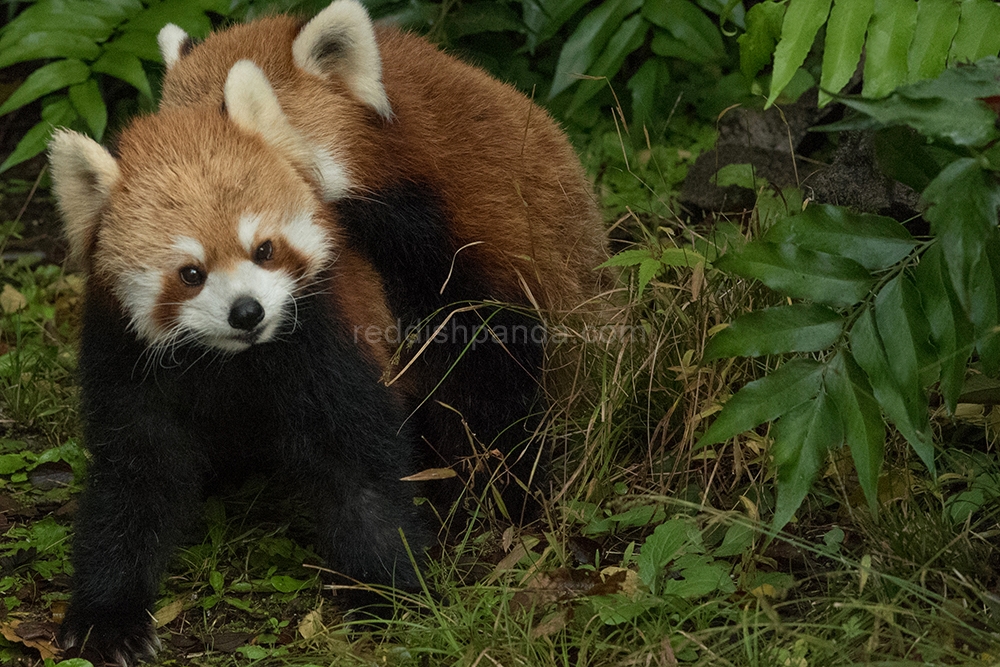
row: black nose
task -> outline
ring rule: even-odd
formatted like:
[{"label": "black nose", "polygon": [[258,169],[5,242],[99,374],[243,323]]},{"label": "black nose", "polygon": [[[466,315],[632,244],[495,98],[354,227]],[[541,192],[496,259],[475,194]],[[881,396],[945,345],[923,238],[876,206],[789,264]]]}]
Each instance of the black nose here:
[{"label": "black nose", "polygon": [[251,297],[244,296],[239,298],[233,303],[228,318],[228,322],[233,328],[248,331],[252,330],[256,325],[260,323],[264,316],[264,310],[260,303]]}]

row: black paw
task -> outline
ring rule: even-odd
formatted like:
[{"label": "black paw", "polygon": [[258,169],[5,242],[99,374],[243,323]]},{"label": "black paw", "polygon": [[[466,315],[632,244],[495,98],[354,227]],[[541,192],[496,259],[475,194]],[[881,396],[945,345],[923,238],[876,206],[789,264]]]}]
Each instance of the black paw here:
[{"label": "black paw", "polygon": [[59,643],[64,652],[64,657],[83,656],[99,656],[105,661],[124,667],[133,667],[141,662],[153,659],[161,645],[149,619],[125,621],[120,619],[109,620],[105,616],[98,620],[73,613],[71,609],[60,630]]}]

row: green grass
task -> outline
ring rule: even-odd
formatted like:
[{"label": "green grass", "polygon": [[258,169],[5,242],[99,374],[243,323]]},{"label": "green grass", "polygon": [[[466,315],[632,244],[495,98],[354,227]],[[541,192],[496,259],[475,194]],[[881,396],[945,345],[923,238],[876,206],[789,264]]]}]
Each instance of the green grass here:
[{"label": "green grass", "polygon": [[[165,647],[159,664],[236,665],[560,666],[587,665],[835,666],[840,665],[1000,665],[1000,469],[995,450],[996,414],[988,407],[953,423],[938,418],[940,477],[932,481],[901,442],[891,441],[877,517],[869,513],[846,452],[833,452],[814,492],[780,536],[768,532],[774,503],[767,431],[759,430],[719,447],[696,449],[696,437],[730,394],[774,365],[774,360],[731,360],[701,367],[701,353],[714,328],[774,296],[705,267],[663,265],[655,270],[640,294],[637,268],[626,268],[603,317],[616,328],[589,338],[578,331],[553,358],[552,411],[547,439],[554,453],[552,485],[543,520],[520,529],[483,509],[467,525],[449,525],[453,535],[425,572],[426,592],[398,599],[395,616],[379,623],[343,615],[323,581],[320,560],[308,548],[308,525],[286,504],[275,511],[263,478],[208,504],[201,539],[180,552],[171,567],[158,604]],[[69,519],[84,467],[76,408],[74,340],[82,285],[78,277],[26,259],[0,265],[5,288],[0,319],[0,504],[6,518],[0,553],[0,628],[58,618],[67,600]],[[740,240],[753,221],[717,221],[712,228],[694,228],[678,217],[674,195],[687,159],[677,148],[622,149],[615,136],[596,138],[590,159],[600,161],[614,236],[661,258],[665,249],[685,247],[709,258]],[[0,641],[0,664],[39,665],[39,652],[6,634]],[[687,138],[693,151],[706,139],[693,129]],[[20,231],[8,222],[4,239]]]}]

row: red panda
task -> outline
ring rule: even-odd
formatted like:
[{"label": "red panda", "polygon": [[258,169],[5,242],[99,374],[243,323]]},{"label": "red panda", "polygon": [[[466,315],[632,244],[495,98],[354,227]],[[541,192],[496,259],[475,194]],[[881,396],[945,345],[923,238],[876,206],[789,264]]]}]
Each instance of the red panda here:
[{"label": "red panda", "polygon": [[[587,179],[565,135],[548,114],[515,89],[443,53],[423,39],[389,27],[373,27],[363,7],[353,0],[338,0],[305,24],[288,16],[276,16],[229,29],[195,45],[179,27],[167,26],[158,37],[168,69],[163,85],[162,108],[204,104],[219,106],[230,66],[243,59],[257,64],[272,84],[284,112],[306,142],[299,149],[313,156],[312,182],[343,225],[348,245],[369,260],[379,273],[400,331],[423,331],[399,363],[414,403],[421,405],[409,421],[436,455],[425,462],[429,467],[452,465],[457,457],[470,454],[469,428],[486,451],[499,451],[509,476],[526,483],[539,463],[538,453],[518,448],[539,425],[538,385],[546,331],[536,317],[552,318],[576,308],[597,291],[599,275],[594,269],[605,257],[603,227]],[[481,307],[473,311],[455,307],[485,302],[513,303],[520,311]],[[516,481],[506,485],[511,514],[522,511]],[[450,344],[422,345],[441,325]],[[484,343],[469,350],[472,339]]]},{"label": "red panda", "polygon": [[[166,561],[200,506],[207,479],[239,469],[275,471],[299,491],[314,513],[317,551],[347,579],[413,590],[419,584],[409,554],[420,560],[432,533],[412,501],[416,490],[404,479],[436,460],[452,465],[473,439],[498,452],[522,486],[504,496],[508,504],[522,502],[539,457],[519,450],[540,422],[546,317],[572,308],[594,293],[603,244],[599,218],[574,153],[553,121],[522,95],[412,36],[375,28],[355,0],[339,0],[307,23],[280,16],[229,29],[194,47],[178,28],[167,27],[159,39],[168,68],[160,112],[133,122],[119,137],[114,154],[73,131],[57,131],[49,148],[54,190],[64,217],[71,251],[89,272],[79,355],[84,435],[92,460],[75,527],[73,593],[61,633],[64,647],[87,645],[126,666],[153,655],[158,642],[148,617]],[[418,341],[403,354],[403,383],[382,381],[403,334]]]}]

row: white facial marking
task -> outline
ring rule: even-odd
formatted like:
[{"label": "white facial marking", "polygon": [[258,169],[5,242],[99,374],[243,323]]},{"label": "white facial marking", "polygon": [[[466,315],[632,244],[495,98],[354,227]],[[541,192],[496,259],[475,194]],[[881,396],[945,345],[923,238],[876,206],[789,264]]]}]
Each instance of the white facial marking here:
[{"label": "white facial marking", "polygon": [[199,241],[191,237],[181,236],[175,238],[172,247],[176,251],[181,254],[186,255],[195,260],[203,264],[205,263],[206,259],[204,248]]},{"label": "white facial marking", "polygon": [[140,339],[151,342],[155,341],[163,336],[154,320],[154,313],[163,283],[163,273],[157,270],[148,270],[122,275],[116,287],[116,293],[130,317],[132,328]]},{"label": "white facial marking", "polygon": [[329,237],[324,229],[313,221],[312,216],[307,213],[301,213],[291,218],[282,228],[282,233],[286,241],[294,248],[308,259],[312,268],[318,268],[327,258],[331,250]]},{"label": "white facial marking", "polygon": [[[293,316],[293,299],[294,281],[286,272],[267,270],[248,260],[239,263],[233,270],[217,270],[210,273],[198,295],[186,301],[181,305],[178,322],[186,330],[192,332],[202,344],[228,352],[241,352],[253,344],[267,342],[274,337],[287,317]],[[262,321],[250,332],[234,328],[227,322],[233,305],[240,297],[249,297],[257,301],[262,307],[264,314]]]},{"label": "white facial marking", "polygon": [[258,214],[245,214],[240,217],[238,227],[238,237],[242,245],[249,255],[255,250],[256,238],[257,232],[263,220],[262,216]]}]

